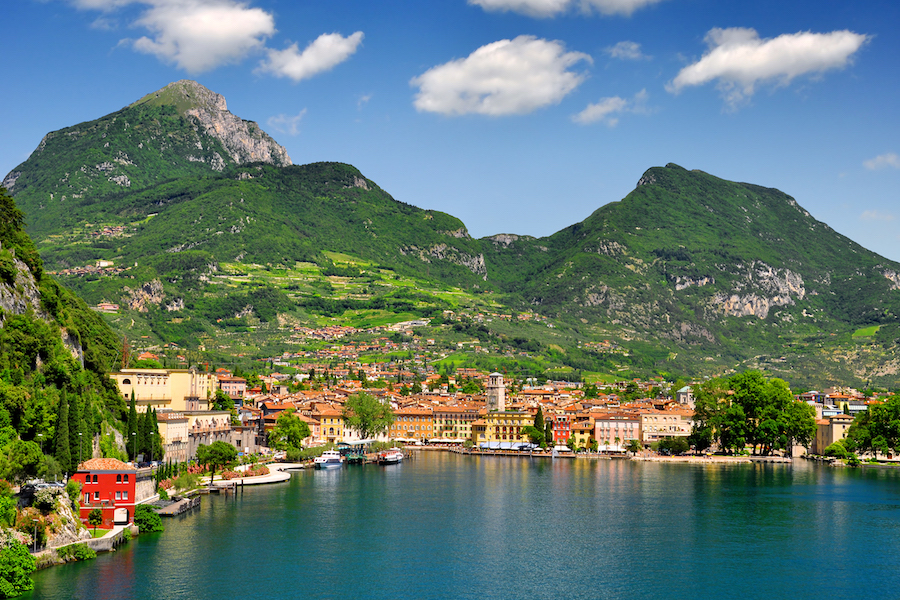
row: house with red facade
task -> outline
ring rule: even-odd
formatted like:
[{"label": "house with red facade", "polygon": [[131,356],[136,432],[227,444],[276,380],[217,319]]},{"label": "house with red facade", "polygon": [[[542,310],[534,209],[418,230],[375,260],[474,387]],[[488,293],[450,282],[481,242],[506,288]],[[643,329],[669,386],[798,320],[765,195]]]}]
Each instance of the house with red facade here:
[{"label": "house with red facade", "polygon": [[93,458],[81,463],[77,472],[70,478],[82,483],[80,518],[86,523],[89,513],[95,508],[100,508],[103,513],[103,528],[111,528],[116,524],[132,522],[136,501],[138,472],[134,467],[119,460],[111,458]]}]

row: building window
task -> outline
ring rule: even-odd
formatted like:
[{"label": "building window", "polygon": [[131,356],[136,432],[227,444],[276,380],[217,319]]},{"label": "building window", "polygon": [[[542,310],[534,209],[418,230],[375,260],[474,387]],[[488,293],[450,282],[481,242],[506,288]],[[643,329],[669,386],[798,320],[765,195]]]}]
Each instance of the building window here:
[{"label": "building window", "polygon": [[100,495],[99,491],[95,491],[97,492],[94,492],[94,501],[99,501],[100,499]]},{"label": "building window", "polygon": [[127,490],[122,492],[123,496],[122,500],[128,500],[128,492]]},{"label": "building window", "polygon": [[126,474],[124,476],[124,483],[126,483],[126,485],[129,481],[129,476],[130,475]]},{"label": "building window", "polygon": [[98,477],[95,473],[95,475],[93,475],[93,483],[96,484],[98,483]]},{"label": "building window", "polygon": [[122,476],[121,474],[117,474],[116,477],[116,483],[118,484],[122,483]]},{"label": "building window", "polygon": [[116,500],[120,500],[121,498],[121,492],[117,491],[115,494],[115,498]]}]

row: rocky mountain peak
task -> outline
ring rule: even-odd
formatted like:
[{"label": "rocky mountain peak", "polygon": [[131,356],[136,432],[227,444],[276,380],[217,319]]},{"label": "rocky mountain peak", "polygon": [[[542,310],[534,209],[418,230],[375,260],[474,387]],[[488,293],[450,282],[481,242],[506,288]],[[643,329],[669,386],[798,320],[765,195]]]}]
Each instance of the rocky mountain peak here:
[{"label": "rocky mountain peak", "polygon": [[173,106],[187,119],[202,128],[205,133],[221,142],[230,155],[231,159],[240,164],[255,162],[263,162],[280,166],[290,166],[292,162],[286,150],[258,126],[256,122],[244,120],[228,111],[225,97],[192,80],[181,80],[169,84],[161,89],[146,96],[130,106],[137,106],[143,104]]}]

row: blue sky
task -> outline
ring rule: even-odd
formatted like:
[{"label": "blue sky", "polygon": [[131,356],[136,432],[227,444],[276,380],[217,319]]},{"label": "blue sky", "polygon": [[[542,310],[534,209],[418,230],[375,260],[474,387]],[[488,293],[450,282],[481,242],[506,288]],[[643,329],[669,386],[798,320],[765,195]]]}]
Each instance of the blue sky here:
[{"label": "blue sky", "polygon": [[900,4],[894,1],[542,0],[23,0],[4,6],[5,40],[1,61],[6,85],[0,104],[4,144],[0,148],[0,176],[27,158],[47,132],[106,115],[175,80],[190,78],[225,96],[232,113],[257,122],[287,149],[295,164],[326,160],[351,163],[398,200],[459,216],[476,238],[502,232],[546,236],[629,194],[647,168],[672,162],[728,179],[779,188],[836,230],[888,258],[900,261],[900,114]]}]

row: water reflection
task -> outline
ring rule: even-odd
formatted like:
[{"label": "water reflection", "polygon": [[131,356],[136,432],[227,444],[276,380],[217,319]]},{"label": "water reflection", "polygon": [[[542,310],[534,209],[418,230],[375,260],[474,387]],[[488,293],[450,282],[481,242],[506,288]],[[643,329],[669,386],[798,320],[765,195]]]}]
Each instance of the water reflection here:
[{"label": "water reflection", "polygon": [[[197,512],[168,522],[163,535],[146,536],[92,562],[55,568],[38,574],[33,598],[116,598],[205,600],[218,597],[313,598],[476,598],[483,600],[525,597],[604,598],[716,597],[771,598],[884,597],[880,592],[900,583],[900,481],[895,471],[835,469],[799,462],[795,465],[699,465],[459,456],[441,453],[426,453],[401,465],[296,473],[287,484],[248,489],[232,497],[207,497]],[[860,560],[878,548],[879,561]],[[836,565],[834,556],[850,557]]]}]

